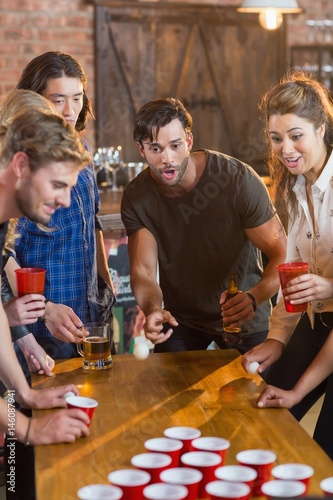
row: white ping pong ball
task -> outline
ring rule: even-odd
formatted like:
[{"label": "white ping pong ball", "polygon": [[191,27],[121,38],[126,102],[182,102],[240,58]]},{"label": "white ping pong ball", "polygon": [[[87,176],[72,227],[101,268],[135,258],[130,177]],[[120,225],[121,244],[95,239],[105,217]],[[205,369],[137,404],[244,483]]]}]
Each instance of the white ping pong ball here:
[{"label": "white ping pong ball", "polygon": [[257,362],[253,362],[249,364],[249,370],[248,368],[249,373],[253,373],[251,374],[257,373],[258,367],[259,367],[259,363]]},{"label": "white ping pong ball", "polygon": [[147,359],[147,358],[149,354],[149,349],[146,343],[139,343],[134,346],[134,355],[136,359],[138,359],[142,360]]},{"label": "white ping pong ball", "polygon": [[71,391],[67,392],[66,392],[63,397],[65,399],[69,398],[70,397],[71,397],[76,395]]}]

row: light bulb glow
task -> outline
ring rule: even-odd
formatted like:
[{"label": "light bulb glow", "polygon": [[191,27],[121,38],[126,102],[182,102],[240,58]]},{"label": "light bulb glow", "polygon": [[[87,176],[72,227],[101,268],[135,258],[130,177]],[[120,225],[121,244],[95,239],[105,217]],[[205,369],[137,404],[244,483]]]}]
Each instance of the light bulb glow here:
[{"label": "light bulb glow", "polygon": [[265,8],[260,12],[259,16],[259,20],[260,24],[264,29],[269,30],[275,30],[279,28],[281,26],[283,19],[282,13],[278,9],[272,8]]}]

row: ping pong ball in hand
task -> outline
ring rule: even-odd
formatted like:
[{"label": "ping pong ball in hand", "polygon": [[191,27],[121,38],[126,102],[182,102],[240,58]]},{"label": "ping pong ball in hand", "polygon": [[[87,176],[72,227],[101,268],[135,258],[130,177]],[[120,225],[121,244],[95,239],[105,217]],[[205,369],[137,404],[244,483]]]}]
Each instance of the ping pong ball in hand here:
[{"label": "ping pong ball in hand", "polygon": [[71,397],[76,395],[71,391],[67,392],[66,392],[63,397],[65,399],[69,398],[70,397]]},{"label": "ping pong ball in hand", "polygon": [[249,364],[249,367],[248,372],[253,374],[257,372],[259,365],[259,363],[257,362],[253,362]]},{"label": "ping pong ball in hand", "polygon": [[140,344],[136,344],[134,348],[134,355],[136,359],[138,359],[143,360],[147,358],[149,354],[149,349],[146,343],[138,343]]}]

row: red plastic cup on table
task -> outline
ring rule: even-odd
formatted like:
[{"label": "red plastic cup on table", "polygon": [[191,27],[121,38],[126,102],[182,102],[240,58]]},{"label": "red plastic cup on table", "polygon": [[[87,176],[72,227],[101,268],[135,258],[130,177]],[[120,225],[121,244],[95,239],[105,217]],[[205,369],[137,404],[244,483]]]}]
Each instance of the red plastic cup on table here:
[{"label": "red plastic cup on table", "polygon": [[185,500],[197,500],[198,496],[199,486],[203,476],[202,472],[198,470],[193,468],[184,467],[168,468],[160,473],[160,480],[165,483],[182,485],[186,486],[188,492]]},{"label": "red plastic cup on table", "polygon": [[151,483],[155,483],[160,482],[160,473],[171,466],[172,459],[169,455],[162,453],[153,452],[151,453],[144,453],[136,455],[131,458],[131,464],[138,469],[144,470],[150,474],[151,478]]},{"label": "red plastic cup on table", "polygon": [[176,485],[164,483],[156,483],[146,486],[143,492],[144,500],[186,500],[188,491],[186,487],[182,485]]},{"label": "red plastic cup on table", "polygon": [[240,465],[247,466],[252,468],[256,470],[257,474],[253,487],[252,492],[253,496],[261,496],[261,488],[262,484],[270,480],[273,465],[276,460],[276,455],[273,451],[258,449],[253,449],[249,450],[245,450],[240,452],[236,454],[236,459]]},{"label": "red plastic cup on table", "polygon": [[276,466],[272,470],[272,475],[275,479],[280,480],[285,480],[300,481],[306,485],[306,494],[309,488],[310,480],[314,473],[314,469],[310,466],[305,464],[299,463],[287,463]]},{"label": "red plastic cup on table", "polygon": [[324,494],[324,496],[333,496],[333,477],[327,477],[320,482],[320,487]]},{"label": "red plastic cup on table", "polygon": [[85,412],[88,416],[90,420],[90,422],[88,425],[89,427],[96,407],[98,406],[98,402],[94,399],[80,396],[71,396],[66,398],[66,400],[67,408],[72,409],[79,409]]},{"label": "red plastic cup on table", "polygon": [[[304,262],[291,262],[287,263],[284,263],[277,266],[281,287],[282,290],[287,287],[289,282],[295,278],[304,274],[308,274],[308,263]],[[302,312],[307,310],[307,302],[300,304],[291,304],[288,300],[284,299],[285,306],[286,312]]]},{"label": "red plastic cup on table", "polygon": [[263,484],[261,489],[263,494],[269,499],[282,498],[295,498],[303,496],[306,492],[306,488],[305,484],[299,481],[285,480],[272,480]]},{"label": "red plastic cup on table", "polygon": [[230,442],[223,438],[211,436],[201,437],[197,438],[192,441],[192,446],[195,451],[207,451],[216,453],[220,455],[222,459],[222,465],[224,464],[227,452],[230,446]]},{"label": "red plastic cup on table", "polygon": [[78,490],[77,494],[79,500],[119,500],[123,498],[123,494],[121,489],[115,486],[100,484],[94,484],[88,485],[83,487]]},{"label": "red plastic cup on table", "polygon": [[164,434],[166,437],[182,441],[183,445],[181,452],[183,454],[193,450],[192,443],[193,440],[201,436],[201,431],[197,428],[186,426],[176,426],[165,429]]},{"label": "red plastic cup on table", "polygon": [[45,280],[46,270],[41,268],[21,268],[19,269],[15,269],[16,277],[17,288],[17,292],[19,297],[30,294],[39,294],[43,295],[44,291]]},{"label": "red plastic cup on table", "polygon": [[143,492],[144,488],[148,485],[151,479],[150,474],[145,471],[141,470],[131,469],[121,469],[109,473],[108,477],[108,481],[113,485],[118,486],[122,490],[123,494],[122,500],[143,500]]},{"label": "red plastic cup on table", "polygon": [[210,452],[200,451],[195,451],[189,452],[181,456],[181,463],[185,466],[194,468],[202,472],[203,476],[199,486],[199,498],[205,498],[206,493],[205,488],[207,484],[215,479],[215,470],[220,466],[222,462],[222,458],[219,454]]},{"label": "red plastic cup on table", "polygon": [[257,476],[257,471],[251,467],[239,465],[228,465],[217,468],[215,472],[215,476],[217,479],[229,482],[243,483],[248,485],[252,491],[254,484],[254,482]]},{"label": "red plastic cup on table", "polygon": [[150,452],[155,452],[164,453],[170,456],[172,460],[171,467],[178,467],[179,463],[180,455],[183,445],[182,441],[168,438],[164,437],[154,438],[145,441],[144,445],[146,449]]},{"label": "red plastic cup on table", "polygon": [[210,498],[210,500],[222,500],[220,499],[229,500],[248,500],[251,492],[250,487],[246,484],[242,483],[219,481],[221,480],[216,480],[211,482],[206,485],[206,497]]}]

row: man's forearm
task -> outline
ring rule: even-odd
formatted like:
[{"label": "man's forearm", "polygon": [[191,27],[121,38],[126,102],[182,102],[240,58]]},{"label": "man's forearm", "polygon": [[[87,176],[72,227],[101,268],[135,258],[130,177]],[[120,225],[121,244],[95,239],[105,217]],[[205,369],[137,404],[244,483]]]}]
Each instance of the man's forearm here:
[{"label": "man's forearm", "polygon": [[163,305],[163,296],[162,291],[159,285],[156,281],[141,278],[137,277],[131,277],[131,287],[132,291],[137,303],[144,313],[146,317],[153,312],[162,309]]}]

